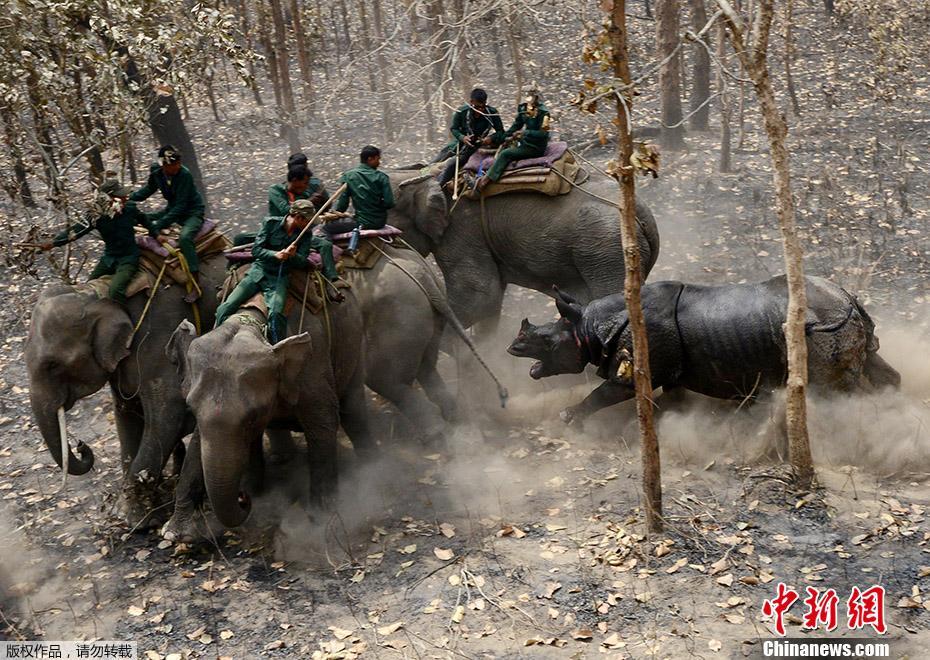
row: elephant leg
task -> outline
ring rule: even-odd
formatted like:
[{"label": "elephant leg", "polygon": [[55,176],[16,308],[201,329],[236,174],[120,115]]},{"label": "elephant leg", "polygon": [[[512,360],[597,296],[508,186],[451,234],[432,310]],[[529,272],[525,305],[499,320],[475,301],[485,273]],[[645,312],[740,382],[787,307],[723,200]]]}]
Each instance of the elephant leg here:
[{"label": "elephant leg", "polygon": [[466,329],[481,321],[499,318],[501,310],[504,290],[506,285],[502,278],[497,265],[489,253],[488,254],[481,258],[470,259],[465,263],[458,263],[446,279],[448,301],[454,312]]},{"label": "elephant leg", "polygon": [[266,429],[265,434],[268,440],[269,451],[268,452],[268,462],[274,465],[282,465],[287,463],[294,458],[296,449],[291,432],[285,429]]},{"label": "elephant leg", "polygon": [[438,357],[440,336],[438,333],[430,343],[421,361],[417,374],[417,379],[426,395],[432,403],[439,407],[443,419],[448,422],[456,421],[456,401],[449,391],[445,383],[438,372],[436,366]]},{"label": "elephant leg", "polygon": [[200,430],[195,430],[191,437],[175,492],[174,512],[161,531],[162,535],[169,540],[189,543],[205,539],[207,531],[200,510],[206,496],[202,465]]},{"label": "elephant leg", "polygon": [[158,507],[156,490],[166,464],[183,434],[186,408],[183,398],[153,401],[154,395],[150,394],[143,397],[143,409],[146,422],[139,449],[124,479],[122,509],[126,523],[137,529],[144,529],[157,523],[158,516],[153,515]]},{"label": "elephant leg", "polygon": [[142,440],[144,428],[144,418],[141,408],[136,400],[128,401],[120,396],[114,389],[113,395],[114,399],[114,415],[120,446],[122,472],[125,477],[138,451]]},{"label": "elephant leg", "polygon": [[335,393],[330,389],[327,396],[318,390],[305,405],[299,405],[297,416],[303,429],[308,448],[309,460],[309,494],[311,506],[318,507],[325,507],[330,499],[335,496],[338,484],[337,461],[337,435],[339,422],[338,399]]},{"label": "elephant leg", "polygon": [[561,419],[568,424],[582,426],[587,417],[602,409],[630,399],[635,396],[635,391],[632,387],[607,380],[592,391],[581,403],[566,409],[560,413]]},{"label": "elephant leg", "polygon": [[378,373],[370,374],[367,380],[370,388],[397,407],[428,445],[444,437],[446,425],[438,410],[429,400],[423,391],[413,387],[413,378],[409,376],[402,378],[396,373],[392,373],[385,368]]},{"label": "elephant leg", "polygon": [[356,455],[364,460],[368,460],[375,457],[378,452],[369,424],[369,414],[363,375],[363,371],[360,367],[353,376],[340,400],[339,415],[341,425],[352,442]]}]

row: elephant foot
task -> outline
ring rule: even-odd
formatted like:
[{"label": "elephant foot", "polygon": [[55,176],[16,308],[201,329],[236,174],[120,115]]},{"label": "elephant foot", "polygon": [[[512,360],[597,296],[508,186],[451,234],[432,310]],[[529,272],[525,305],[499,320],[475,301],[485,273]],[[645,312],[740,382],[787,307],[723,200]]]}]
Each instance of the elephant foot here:
[{"label": "elephant foot", "polygon": [[167,507],[158,507],[152,497],[141,497],[137,494],[124,493],[118,502],[116,514],[131,530],[142,532],[158,527],[165,521]]},{"label": "elephant foot", "polygon": [[582,416],[578,414],[574,408],[566,408],[560,412],[559,416],[561,421],[571,428],[582,430],[584,425]]},{"label": "elephant foot", "polygon": [[213,539],[216,535],[212,526],[205,515],[196,510],[180,512],[176,511],[162,527],[160,533],[164,539],[175,543],[184,543],[190,545],[207,542]]}]

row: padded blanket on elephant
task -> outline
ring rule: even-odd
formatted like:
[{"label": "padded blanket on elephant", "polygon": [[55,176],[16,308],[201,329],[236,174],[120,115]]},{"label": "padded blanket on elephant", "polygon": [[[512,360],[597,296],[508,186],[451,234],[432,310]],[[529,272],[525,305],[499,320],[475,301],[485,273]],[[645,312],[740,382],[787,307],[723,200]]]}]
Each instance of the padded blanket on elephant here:
[{"label": "padded blanket on elephant", "polygon": [[[141,293],[149,291],[155,283],[156,276],[144,269],[140,268],[127,287],[126,294],[127,299]],[[109,293],[109,288],[112,276],[107,275],[76,285],[75,290],[82,292],[91,293],[100,299],[107,298]]]},{"label": "padded blanket on elephant", "polygon": [[[295,270],[290,273],[288,289],[288,298],[285,308],[285,315],[289,315],[294,308],[299,306],[305,297],[304,293],[308,281],[310,286],[306,293],[306,310],[313,314],[318,314],[323,308],[323,300],[319,281],[316,270],[303,271]],[[243,264],[230,270],[224,282],[220,292],[220,299],[224,301],[249,270],[252,264]],[[252,308],[258,310],[267,318],[267,308],[264,301],[264,295],[260,292],[245,303],[241,308]],[[342,289],[351,288],[347,282],[337,281],[336,287]]]},{"label": "padded blanket on elephant", "polygon": [[[556,161],[560,160],[566,153],[568,149],[568,143],[560,141],[552,141],[547,145],[546,152],[540,157],[520,160],[510,163],[505,171],[505,175],[515,170],[542,167],[547,169],[552,167]],[[493,150],[489,156],[483,150],[479,150],[471,156],[464,166],[466,170],[477,173],[479,171],[486,172],[493,163]]]},{"label": "padded blanket on elephant", "polygon": [[[536,192],[551,196],[563,195],[569,193],[580,169],[571,153],[566,150],[562,152],[562,156],[549,166],[539,165],[522,169],[508,169],[498,182],[489,184],[483,191],[483,196],[487,197],[514,192]],[[461,196],[471,199],[477,199],[481,197],[473,187],[473,180],[472,184],[460,185],[460,190],[465,190]]]},{"label": "padded blanket on elephant", "polygon": [[[163,277],[182,285],[187,281],[186,275],[177,258],[171,255],[169,251],[155,239],[146,234],[136,236],[136,241],[141,249],[140,269],[148,272],[157,277],[163,264],[167,262],[165,273]],[[230,246],[230,242],[217,228],[217,224],[211,221],[205,221],[200,231],[195,238],[195,248],[199,259],[203,260],[220,253]],[[169,243],[173,248],[177,250],[177,237],[179,230],[175,227]]]}]

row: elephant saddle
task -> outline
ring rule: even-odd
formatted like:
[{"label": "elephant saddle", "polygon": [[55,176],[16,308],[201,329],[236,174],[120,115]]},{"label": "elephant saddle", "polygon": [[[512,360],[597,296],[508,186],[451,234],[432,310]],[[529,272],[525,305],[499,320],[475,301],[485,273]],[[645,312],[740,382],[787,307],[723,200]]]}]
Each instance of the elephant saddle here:
[{"label": "elephant saddle", "polygon": [[[490,184],[483,190],[483,196],[487,197],[514,192],[536,192],[551,196],[561,195],[569,193],[580,169],[565,142],[551,141],[543,156],[516,161],[510,164],[498,181]],[[480,196],[475,189],[476,176],[487,171],[494,162],[494,154],[483,153],[480,149],[468,161],[462,170],[458,187],[461,196],[477,200]],[[451,189],[452,183],[446,186]]]},{"label": "elephant saddle", "polygon": [[378,249],[385,244],[392,244],[393,237],[399,236],[404,232],[393,226],[387,225],[379,230],[361,230],[359,244],[354,254],[349,254],[346,250],[351,239],[352,233],[337,234],[330,237],[334,244],[334,255],[337,248],[341,253],[341,268],[352,270],[360,269],[364,270],[373,268],[380,260],[383,253]]},{"label": "elephant saddle", "polygon": [[[178,242],[179,228],[173,225],[168,243],[170,250],[147,234],[140,234],[136,236],[136,241],[141,249],[140,270],[145,270],[157,277],[164,264],[165,270],[163,277],[167,277],[179,284],[186,284],[187,280],[186,272],[178,258]],[[207,219],[194,239],[196,253],[200,261],[221,253],[230,246],[228,239],[217,228],[217,224]]]},{"label": "elephant saddle", "polygon": [[[312,268],[305,271],[294,270],[290,272],[288,287],[288,296],[284,312],[287,317],[295,308],[299,309],[301,303],[312,314],[318,314],[324,307],[324,302],[322,286],[328,286],[318,269]],[[220,291],[220,299],[225,300],[243,278],[251,267],[251,263],[245,263],[230,269]],[[267,319],[268,312],[263,293],[259,292],[240,307],[259,310]],[[333,283],[339,289],[350,289],[350,284],[341,280]]]}]

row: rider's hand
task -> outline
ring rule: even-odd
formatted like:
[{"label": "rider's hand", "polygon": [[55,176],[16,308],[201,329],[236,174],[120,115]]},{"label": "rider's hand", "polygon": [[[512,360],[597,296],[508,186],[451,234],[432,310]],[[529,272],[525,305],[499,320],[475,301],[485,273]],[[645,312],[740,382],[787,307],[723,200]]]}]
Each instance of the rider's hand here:
[{"label": "rider's hand", "polygon": [[168,235],[166,234],[159,234],[156,239],[159,243],[164,244],[166,243],[170,240]]},{"label": "rider's hand", "polygon": [[473,139],[471,135],[467,135],[463,137],[462,142],[468,146],[470,147],[473,146]]},{"label": "rider's hand", "polygon": [[47,241],[40,244],[39,247],[42,251],[48,251],[52,249],[54,247],[53,242],[49,241]]},{"label": "rider's hand", "polygon": [[484,138],[481,143],[483,145],[488,146],[492,145],[493,141],[491,137],[490,136]]},{"label": "rider's hand", "polygon": [[277,251],[274,256],[280,261],[285,261],[290,258],[291,255],[286,248],[285,250]]}]

